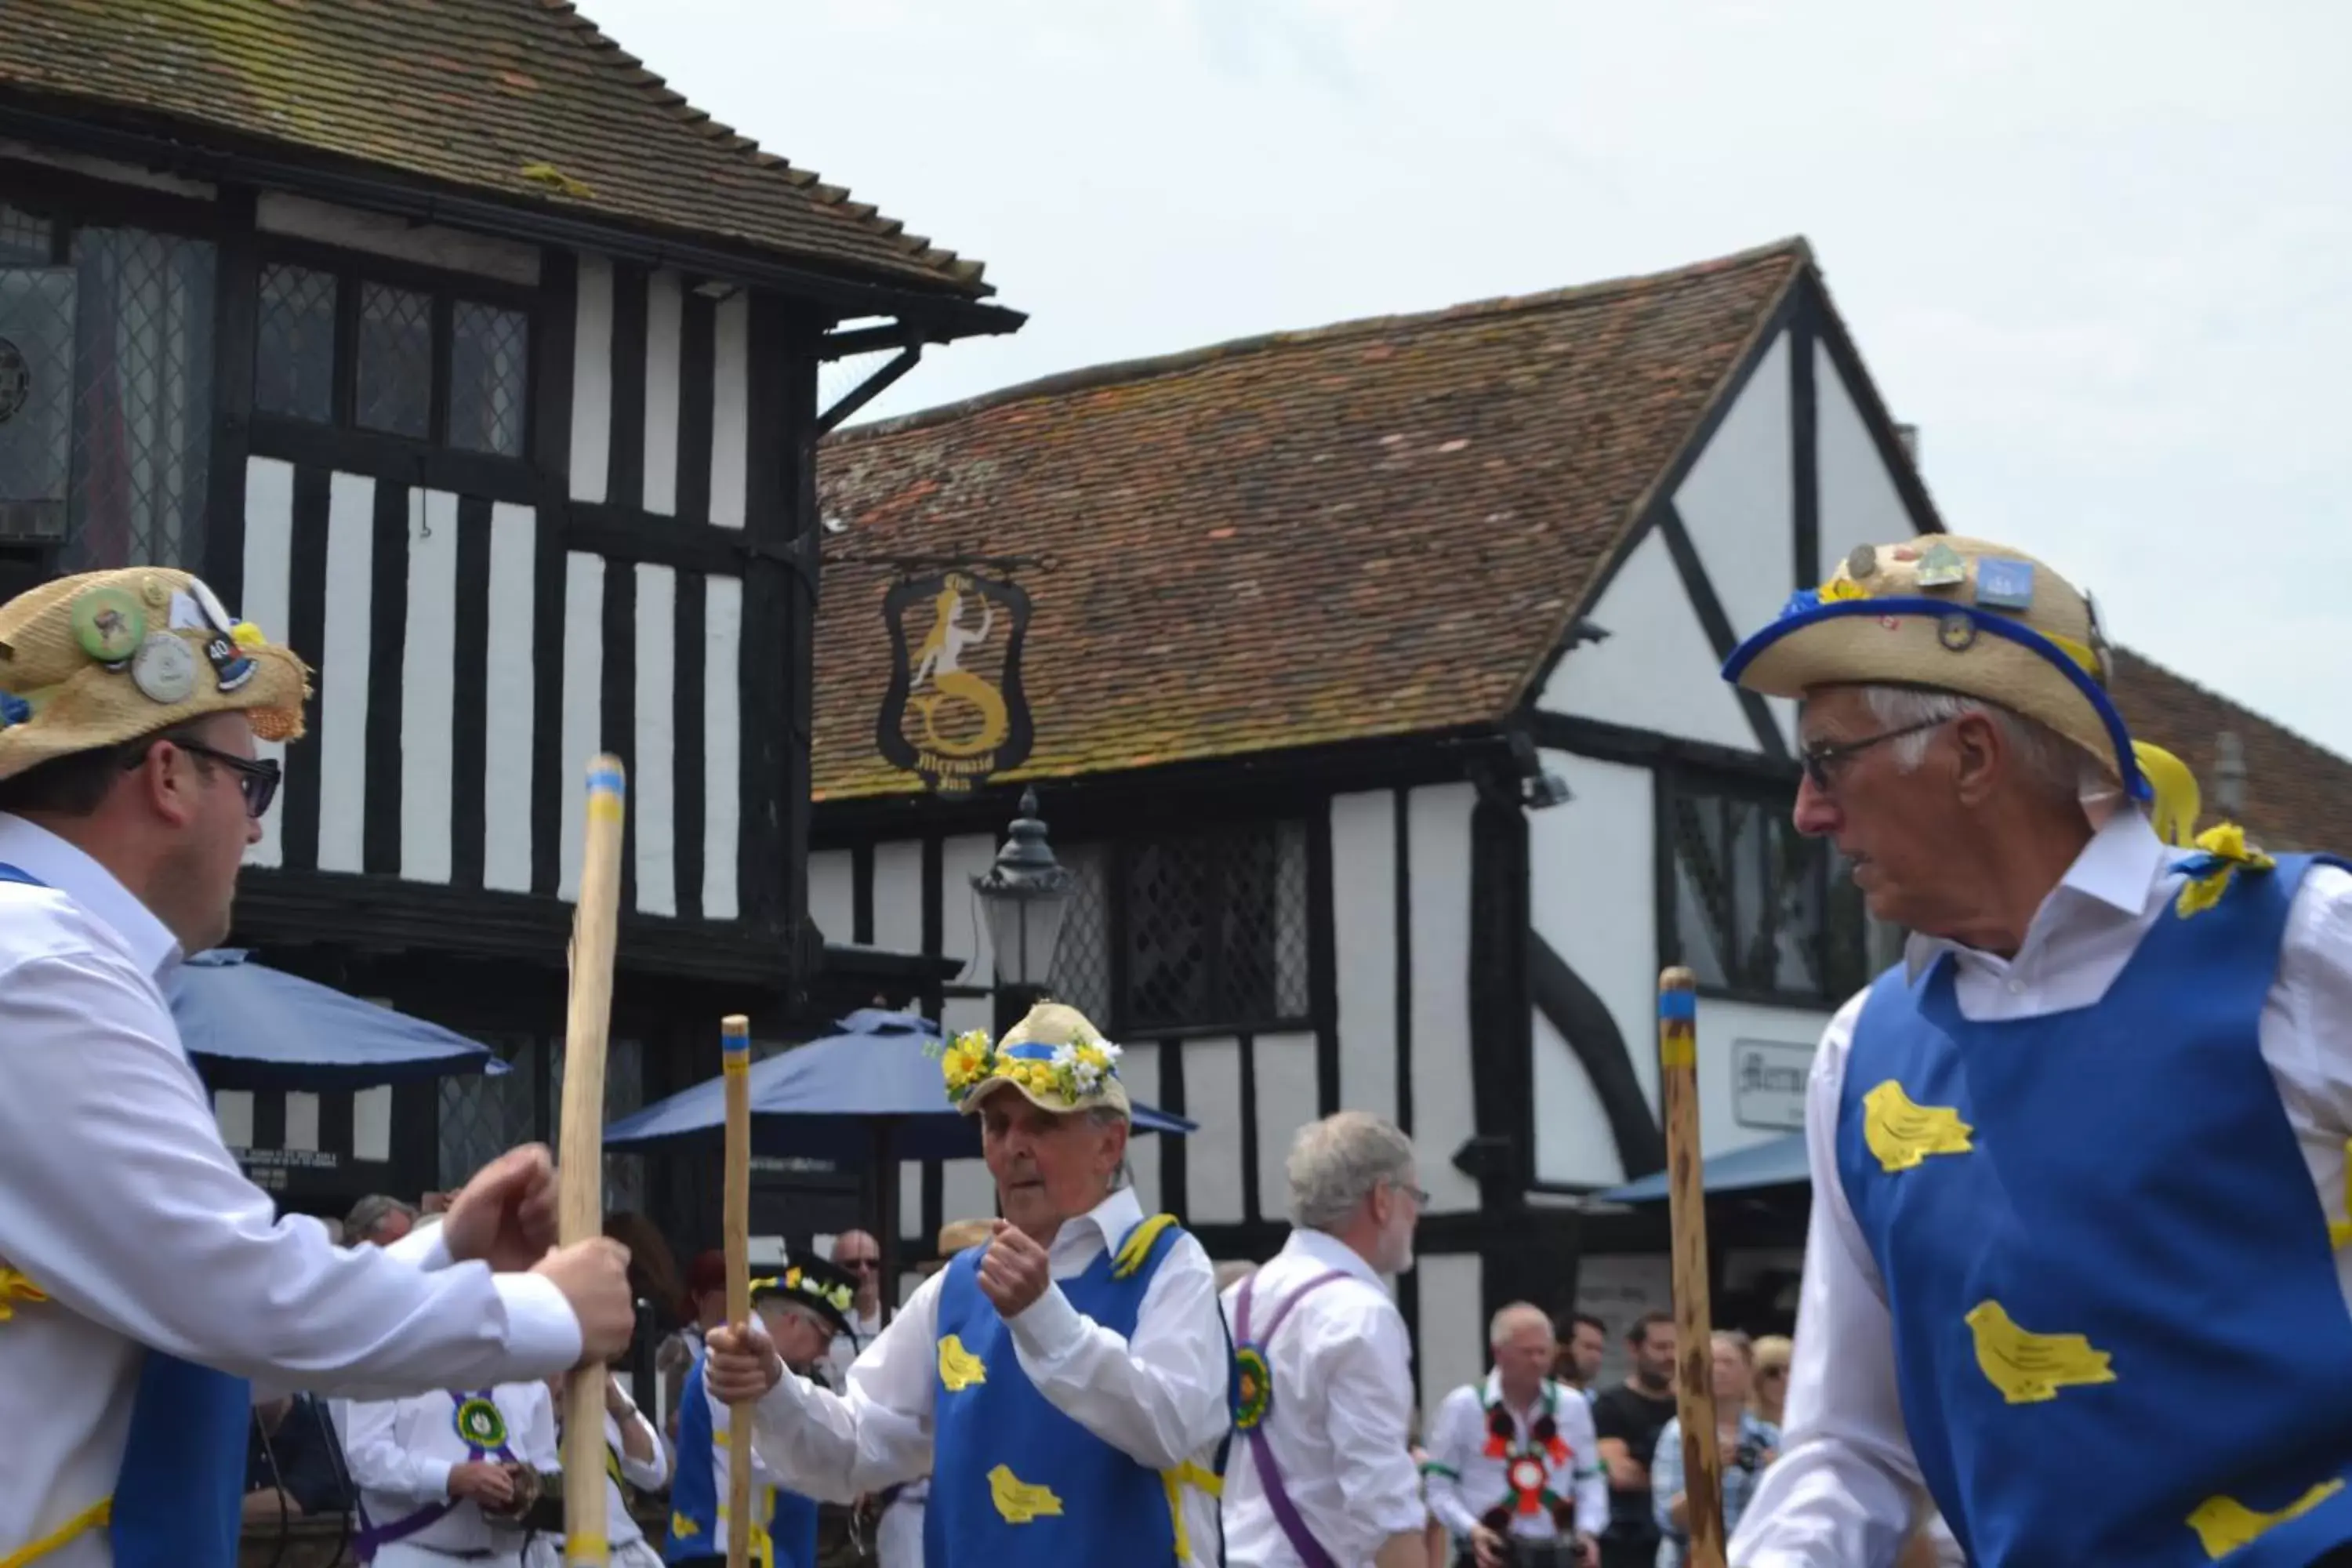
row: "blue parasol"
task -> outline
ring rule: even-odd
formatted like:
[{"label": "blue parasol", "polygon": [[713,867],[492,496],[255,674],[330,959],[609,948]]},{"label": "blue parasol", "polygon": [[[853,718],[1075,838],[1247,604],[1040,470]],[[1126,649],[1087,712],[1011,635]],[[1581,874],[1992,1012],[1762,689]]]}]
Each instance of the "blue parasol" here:
[{"label": "blue parasol", "polygon": [[[753,1152],[758,1154],[827,1159],[853,1168],[874,1159],[877,1125],[889,1129],[889,1158],[917,1161],[976,1157],[982,1152],[977,1118],[959,1111],[946,1098],[937,1050],[940,1038],[936,1026],[913,1014],[865,1008],[838,1022],[841,1032],[752,1064],[749,1073]],[[654,1150],[724,1133],[723,1082],[715,1077],[607,1125],[604,1146],[610,1152]],[[1197,1124],[1136,1102],[1130,1109],[1134,1131],[1182,1134],[1195,1130]]]},{"label": "blue parasol", "polygon": [[168,988],[168,1000],[184,1044],[208,1089],[322,1090],[365,1088],[467,1072],[504,1073],[508,1066],[485,1047],[443,1027],[251,961],[244,951],[223,949],[194,955],[179,967]]},{"label": "blue parasol", "polygon": [[[1804,1185],[1811,1183],[1806,1142],[1803,1132],[1792,1133],[1705,1160],[1703,1163],[1703,1188],[1707,1194]],[[1669,1196],[1668,1174],[1661,1172],[1592,1195],[1593,1201],[1615,1204],[1635,1204],[1665,1201]]]}]

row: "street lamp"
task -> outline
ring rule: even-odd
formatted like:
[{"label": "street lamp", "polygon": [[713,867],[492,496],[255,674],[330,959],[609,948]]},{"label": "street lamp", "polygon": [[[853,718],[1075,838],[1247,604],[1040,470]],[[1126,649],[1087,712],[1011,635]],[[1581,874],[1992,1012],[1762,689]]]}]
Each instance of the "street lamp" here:
[{"label": "street lamp", "polygon": [[[990,931],[998,983],[1000,1032],[1049,986],[1055,952],[1071,895],[1075,875],[1054,858],[1034,789],[1025,790],[1003,846],[989,871],[971,879]],[[1018,1003],[1006,993],[1015,989],[1026,995]]]}]

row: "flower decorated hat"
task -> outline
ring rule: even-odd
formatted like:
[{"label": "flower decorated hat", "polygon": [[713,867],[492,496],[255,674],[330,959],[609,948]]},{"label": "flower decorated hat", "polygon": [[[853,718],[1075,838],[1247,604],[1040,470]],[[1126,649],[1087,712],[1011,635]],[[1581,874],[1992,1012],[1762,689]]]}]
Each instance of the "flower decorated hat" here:
[{"label": "flower decorated hat", "polygon": [[2001,545],[1958,537],[1928,534],[1900,544],[1856,546],[1822,586],[1795,594],[1776,619],[1736,647],[1723,668],[1725,679],[1764,695],[1798,699],[1815,687],[1864,682],[1914,686],[1975,697],[2037,721],[2092,755],[2131,799],[2147,803],[2152,794],[2126,725],[2107,693],[2112,660],[2090,598],[2042,562]]},{"label": "flower decorated hat", "polygon": [[63,756],[111,746],[215,713],[242,710],[260,741],[289,742],[302,735],[309,671],[293,651],[271,643],[257,626],[233,619],[209,587],[187,573],[163,567],[135,567],[66,577],[42,584],[0,606],[0,780]]},{"label": "flower decorated hat", "polygon": [[992,1042],[984,1031],[971,1031],[957,1037],[942,1052],[943,1075],[948,1097],[966,1114],[975,1110],[992,1091],[1010,1086],[1041,1109],[1062,1114],[1108,1108],[1123,1118],[1130,1114],[1129,1100],[1116,1070],[1121,1048],[1105,1039],[1083,1014],[1066,1005],[1047,1002],[1039,1004],[999,1042]]},{"label": "flower decorated hat", "polygon": [[808,1308],[823,1318],[836,1335],[852,1334],[851,1314],[854,1310],[856,1282],[846,1270],[828,1260],[814,1257],[791,1263],[777,1275],[752,1279],[749,1291],[754,1304],[777,1300]]}]

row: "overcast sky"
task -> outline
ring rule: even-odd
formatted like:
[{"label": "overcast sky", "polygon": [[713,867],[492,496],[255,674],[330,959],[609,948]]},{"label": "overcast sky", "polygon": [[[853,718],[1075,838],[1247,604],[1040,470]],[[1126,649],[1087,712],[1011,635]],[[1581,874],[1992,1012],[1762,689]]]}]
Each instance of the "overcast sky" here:
[{"label": "overcast sky", "polygon": [[1452,0],[581,0],[586,13],[703,109],[987,268],[1002,300],[1032,317],[1019,334],[937,349],[868,416],[904,412],[1056,371],[1227,339],[1654,270],[1802,233],[1895,416],[1921,426],[1925,478],[1950,527],[2018,543],[2096,591],[2112,636],[2351,755],[2352,510],[2344,472],[2352,344],[2352,7],[2319,0],[2234,5],[1994,0],[1930,8],[1866,1],[1666,0],[1644,5]]}]

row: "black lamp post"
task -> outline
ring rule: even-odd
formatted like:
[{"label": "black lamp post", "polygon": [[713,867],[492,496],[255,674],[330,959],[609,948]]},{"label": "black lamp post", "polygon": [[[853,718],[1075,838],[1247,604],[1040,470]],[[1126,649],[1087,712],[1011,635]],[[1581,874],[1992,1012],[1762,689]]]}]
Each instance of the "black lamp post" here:
[{"label": "black lamp post", "polygon": [[1006,840],[990,870],[972,879],[990,931],[996,971],[996,1032],[1000,1038],[1049,988],[1055,952],[1072,892],[1074,874],[1056,861],[1048,844],[1046,826],[1039,817],[1036,795],[1025,789]]}]

